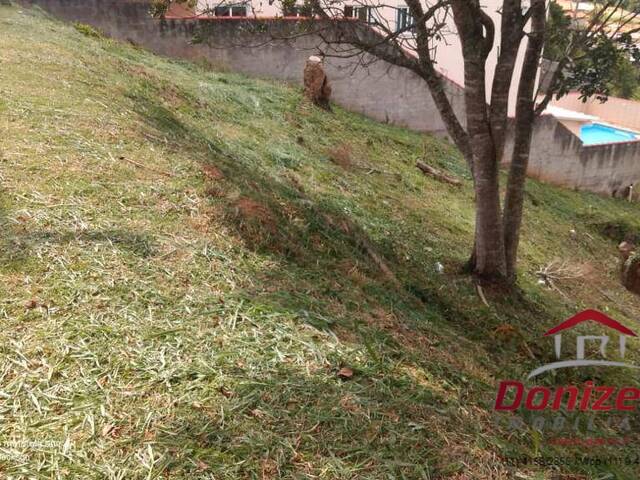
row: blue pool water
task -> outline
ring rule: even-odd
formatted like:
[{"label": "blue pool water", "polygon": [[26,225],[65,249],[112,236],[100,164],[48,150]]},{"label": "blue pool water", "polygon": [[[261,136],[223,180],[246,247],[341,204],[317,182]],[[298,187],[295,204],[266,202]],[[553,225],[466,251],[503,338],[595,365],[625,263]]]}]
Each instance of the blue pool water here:
[{"label": "blue pool water", "polygon": [[591,145],[632,141],[638,139],[637,135],[631,132],[600,124],[595,123],[582,126],[580,132],[580,137],[584,145]]}]

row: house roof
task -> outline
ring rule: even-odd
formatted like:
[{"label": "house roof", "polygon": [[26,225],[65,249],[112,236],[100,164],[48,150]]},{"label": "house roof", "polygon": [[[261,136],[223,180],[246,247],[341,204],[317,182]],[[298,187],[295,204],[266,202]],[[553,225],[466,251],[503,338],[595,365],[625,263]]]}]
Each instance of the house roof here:
[{"label": "house roof", "polygon": [[542,114],[548,115],[552,115],[560,120],[568,120],[580,122],[590,122],[600,119],[596,116],[570,110],[553,105],[549,105]]},{"label": "house roof", "polygon": [[194,16],[194,11],[190,9],[187,5],[180,3],[172,2],[169,7],[166,13],[165,12],[165,17],[176,18],[186,18]]},{"label": "house roof", "polygon": [[637,337],[637,336],[633,331],[601,312],[592,309],[588,309],[573,316],[545,333],[544,336],[554,335],[564,330],[569,329],[585,321],[592,320],[615,330],[625,335]]},{"label": "house roof", "polygon": [[[640,18],[634,16],[634,12],[612,6],[607,7],[607,13],[602,17],[606,19],[607,24],[606,29],[609,34],[613,33],[616,35],[623,33],[630,33],[634,39],[637,39],[638,29],[640,26]],[[563,8],[566,13],[577,21],[583,23],[589,23],[595,11],[600,11],[601,7],[596,8],[593,2],[573,0],[555,0]]]}]

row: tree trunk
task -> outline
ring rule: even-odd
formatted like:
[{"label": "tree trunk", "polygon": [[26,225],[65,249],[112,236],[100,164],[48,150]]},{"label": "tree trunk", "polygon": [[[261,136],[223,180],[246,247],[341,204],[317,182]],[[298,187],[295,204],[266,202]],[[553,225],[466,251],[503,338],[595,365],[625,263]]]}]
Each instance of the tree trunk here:
[{"label": "tree trunk", "polygon": [[544,42],[544,34],[546,18],[545,5],[545,0],[533,0],[531,6],[531,14],[532,24],[519,83],[515,125],[514,148],[510,167],[505,200],[503,219],[506,257],[507,276],[510,282],[515,282],[517,257],[522,219],[527,167],[529,161],[531,142],[535,117],[535,104],[534,93],[536,85],[536,76]]},{"label": "tree trunk", "polygon": [[521,0],[504,0],[502,9],[500,48],[494,75],[491,93],[490,112],[489,116],[491,124],[493,140],[495,144],[499,164],[502,160],[507,128],[509,109],[509,95],[519,50],[524,33],[523,29],[525,20],[522,13]]},{"label": "tree trunk", "polygon": [[[416,41],[419,51],[419,60],[420,68],[417,72],[427,83],[433,100],[450,137],[461,151],[473,176],[473,156],[468,136],[463,126],[460,122],[447,95],[443,78],[435,69],[430,50],[430,39],[432,35],[427,27],[426,22],[417,22],[415,27]],[[424,18],[425,12],[421,0],[405,0],[414,19]]]},{"label": "tree trunk", "polygon": [[494,146],[489,136],[487,136],[481,151],[477,147],[475,170],[476,216],[476,223],[474,249],[472,256],[474,263],[474,273],[485,281],[501,283],[507,278],[506,262],[502,220],[500,205],[499,178],[499,167]]},{"label": "tree trunk", "polygon": [[486,97],[486,74],[485,69],[487,57],[493,46],[493,28],[487,29],[486,20],[478,3],[458,0],[452,3],[455,24],[462,42],[465,76],[465,102],[468,134],[473,155],[473,169],[476,209],[475,242],[472,257],[474,274],[486,281],[502,283],[506,277],[506,265],[503,230],[500,203],[499,180],[499,165],[496,146],[492,134]]},{"label": "tree trunk", "polygon": [[440,75],[431,66],[426,65],[427,69],[423,77],[429,87],[432,98],[444,123],[448,133],[456,145],[460,149],[473,177],[474,172],[473,155],[468,136],[459,122],[444,88],[444,83]]}]

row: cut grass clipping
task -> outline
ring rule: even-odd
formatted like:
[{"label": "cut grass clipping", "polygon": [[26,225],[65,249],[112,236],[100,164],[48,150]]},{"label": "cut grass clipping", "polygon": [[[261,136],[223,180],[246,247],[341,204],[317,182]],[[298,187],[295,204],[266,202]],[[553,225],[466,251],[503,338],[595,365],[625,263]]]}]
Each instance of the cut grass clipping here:
[{"label": "cut grass clipping", "polygon": [[[299,89],[212,70],[209,66],[167,60],[102,37],[88,27],[59,24],[30,9],[0,6],[0,130],[1,140],[0,249],[0,476],[8,478],[115,479],[304,479],[548,479],[571,473],[577,478],[638,479],[635,465],[593,465],[573,459],[585,450],[548,446],[552,431],[511,431],[491,415],[497,380],[520,377],[552,358],[552,347],[542,333],[582,308],[597,308],[635,329],[640,304],[619,285],[616,243],[602,223],[614,220],[628,231],[640,231],[638,205],[529,182],[520,269],[521,294],[511,299],[480,299],[471,280],[458,273],[473,243],[473,194],[465,164],[450,146],[434,138],[376,123],[336,107],[332,115],[304,103]],[[638,383],[625,371],[564,372],[557,380],[577,384],[590,377],[607,384]],[[569,462],[555,468],[534,462],[513,467],[503,458],[558,455]],[[581,274],[540,284],[539,272],[550,272],[556,264]],[[452,186],[417,170],[418,161],[462,183]],[[617,458],[638,451],[634,443],[626,447],[602,447],[597,454]],[[628,345],[628,361],[638,360],[636,344]]]}]

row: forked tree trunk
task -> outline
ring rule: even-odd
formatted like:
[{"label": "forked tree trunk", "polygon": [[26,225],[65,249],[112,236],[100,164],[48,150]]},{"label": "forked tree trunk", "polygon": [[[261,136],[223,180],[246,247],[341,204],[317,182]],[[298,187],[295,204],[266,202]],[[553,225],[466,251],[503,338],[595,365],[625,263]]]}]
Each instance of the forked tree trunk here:
[{"label": "forked tree trunk", "polygon": [[473,171],[476,207],[475,241],[472,270],[478,277],[491,282],[502,282],[506,277],[506,267],[499,187],[499,164],[496,146],[492,133],[486,97],[486,61],[494,41],[492,28],[482,21],[482,11],[478,5],[474,6],[462,1],[452,3],[455,23],[462,41],[465,75],[465,101],[467,130],[473,155]]},{"label": "forked tree trunk", "polygon": [[[544,42],[545,16],[545,0],[533,0],[531,6],[531,31],[528,36],[527,48],[519,81],[516,111],[514,147],[506,188],[504,212],[500,212],[499,181],[499,167],[504,142],[502,117],[506,121],[506,103],[502,97],[508,90],[507,85],[514,64],[512,55],[517,54],[517,48],[504,50],[497,69],[491,106],[492,139],[485,142],[473,141],[477,137],[472,136],[475,160],[476,218],[476,237],[470,262],[474,272],[479,276],[496,283],[515,283],[517,256],[522,218],[525,186],[535,115],[535,100],[536,76]],[[479,106],[474,106],[476,126],[483,123],[477,115]],[[470,97],[481,94],[471,84]],[[495,147],[493,158],[488,146],[491,142]],[[470,132],[475,128],[469,125]],[[468,108],[470,98],[466,100]],[[516,37],[518,32],[512,32]]]},{"label": "forked tree trunk", "polygon": [[[435,104],[451,137],[462,152],[470,168],[474,182],[476,206],[476,221],[473,253],[468,265],[471,272],[485,280],[503,284],[509,279],[514,281],[525,181],[534,115],[533,93],[537,68],[544,36],[537,35],[544,30],[545,12],[545,0],[531,0],[531,8],[525,9],[522,0],[504,0],[502,4],[501,49],[495,69],[490,103],[487,104],[485,71],[488,57],[495,45],[495,26],[492,19],[484,12],[481,0],[439,0],[426,9],[419,0],[405,0],[416,23],[415,27],[418,58],[410,57],[393,39],[385,41],[376,36],[369,38],[366,30],[356,28],[339,38],[370,54],[415,72],[426,81]],[[431,55],[434,13],[443,8],[451,8],[457,31],[461,39],[465,73],[465,95],[466,125],[462,126],[453,109],[444,87],[444,80],[436,70]],[[519,90],[516,120],[515,146],[503,213],[501,206],[499,172],[506,137],[509,91],[520,44],[525,35],[525,26],[531,18],[532,28]]]}]

